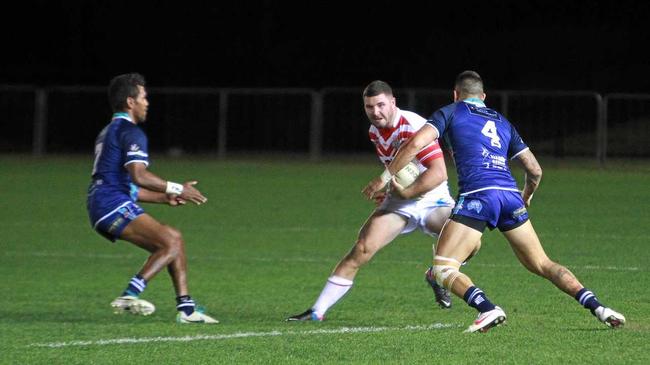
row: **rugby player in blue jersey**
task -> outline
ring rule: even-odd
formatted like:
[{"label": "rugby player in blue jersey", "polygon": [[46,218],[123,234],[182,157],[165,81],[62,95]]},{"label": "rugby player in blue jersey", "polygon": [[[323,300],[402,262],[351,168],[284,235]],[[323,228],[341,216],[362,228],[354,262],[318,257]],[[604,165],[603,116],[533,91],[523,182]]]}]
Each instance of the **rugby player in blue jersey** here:
[{"label": "rugby player in blue jersey", "polygon": [[108,86],[108,98],[114,114],[111,121],[99,134],[95,142],[95,159],[92,172],[92,179],[88,192],[87,207],[92,227],[103,236],[113,242],[118,239],[125,240],[151,253],[138,273],[131,279],[123,293],[110,303],[116,312],[146,315],[153,313],[155,309],[153,304],[139,297],[149,281],[166,267],[170,275],[177,295],[177,322],[182,323],[218,323],[218,321],[199,310],[188,292],[186,258],[183,238],[178,230],[159,222],[144,211],[136,202],[164,203],[175,206],[184,204],[188,201],[200,205],[208,200],[194,186],[197,181],[188,181],[182,184],[164,180],[147,170],[149,163],[147,137],[138,125],[145,122],[149,103],[147,99],[144,76],[132,72],[114,77]]},{"label": "rugby player in blue jersey", "polygon": [[[453,154],[458,175],[459,195],[451,216],[441,233],[438,240],[433,270],[436,281],[479,311],[477,318],[465,332],[484,332],[506,321],[506,313],[489,300],[482,290],[475,286],[470,278],[459,271],[461,264],[472,252],[486,227],[490,229],[498,228],[509,242],[518,259],[530,271],[549,280],[561,290],[574,298],[607,326],[614,328],[625,325],[625,316],[601,304],[593,293],[582,285],[567,268],[553,261],[547,256],[531,223],[526,209],[529,205],[542,177],[542,170],[535,157],[514,128],[504,116],[484,104],[485,95],[481,77],[475,71],[464,71],[457,76],[453,92],[454,102],[435,111],[424,126],[406,143],[401,146],[396,156],[381,176],[374,179],[364,189],[364,194],[370,199],[391,180],[393,175],[408,163],[422,148],[441,136],[445,138]],[[524,188],[520,193],[508,165],[508,159],[518,159],[526,172]]]}]

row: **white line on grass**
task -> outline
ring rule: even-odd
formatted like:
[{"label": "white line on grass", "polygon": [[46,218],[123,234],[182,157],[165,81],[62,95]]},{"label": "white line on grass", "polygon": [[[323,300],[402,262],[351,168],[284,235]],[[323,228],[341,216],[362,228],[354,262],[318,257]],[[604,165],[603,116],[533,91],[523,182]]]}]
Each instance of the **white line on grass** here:
[{"label": "white line on grass", "polygon": [[[38,257],[71,258],[108,259],[131,259],[136,258],[140,259],[142,255],[132,254],[89,253],[69,252],[56,252],[4,251],[3,256],[18,256],[23,257],[27,256]],[[246,257],[245,261],[270,262],[310,262],[314,263],[333,262],[339,258],[322,258],[296,257],[278,258],[256,257]],[[567,267],[575,269],[592,270],[623,271],[648,271],[649,268],[616,266],[610,265],[606,266],[590,265],[566,265]],[[216,256],[190,256],[188,259],[192,261],[199,260],[224,261],[241,261],[240,257]],[[468,265],[482,267],[509,268],[522,267],[518,264],[495,264],[472,261]],[[377,262],[382,262],[398,264],[423,264],[423,261],[407,260],[391,260],[390,259],[377,259]]]},{"label": "white line on grass", "polygon": [[230,334],[208,335],[201,335],[174,337],[154,337],[132,338],[101,339],[97,340],[58,342],[46,343],[34,343],[27,346],[29,347],[36,347],[59,348],[77,346],[76,347],[134,344],[161,342],[180,342],[203,341],[215,341],[240,338],[259,337],[290,336],[317,335],[358,333],[370,333],[394,331],[407,331],[411,332],[432,330],[461,327],[461,325],[453,324],[436,323],[427,326],[419,325],[411,325],[403,327],[343,327],[332,329],[321,329],[301,331],[283,331],[275,330],[267,332],[239,332]]}]

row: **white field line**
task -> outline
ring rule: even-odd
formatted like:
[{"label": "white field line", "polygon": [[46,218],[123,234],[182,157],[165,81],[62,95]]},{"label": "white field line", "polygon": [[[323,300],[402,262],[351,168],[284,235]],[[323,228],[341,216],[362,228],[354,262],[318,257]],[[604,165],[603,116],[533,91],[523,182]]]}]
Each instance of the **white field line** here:
[{"label": "white field line", "polygon": [[[144,256],[137,254],[120,254],[72,252],[68,253],[56,252],[30,251],[5,251],[1,255],[11,257],[31,257],[74,258],[103,259],[132,259],[136,258],[140,259]],[[246,257],[245,261],[268,262],[286,262],[329,263],[334,262],[340,258],[318,257],[320,258],[306,257],[270,258],[264,257]],[[564,265],[570,268],[576,269],[589,270],[622,271],[648,271],[648,268],[642,267],[606,265],[608,266],[590,265]],[[203,256],[189,256],[187,260],[194,261],[239,261],[243,259],[238,257],[218,256]],[[503,268],[518,268],[523,266],[516,264],[496,264],[479,262],[476,258],[468,263],[469,266]],[[404,260],[394,260],[379,258],[378,262],[394,264],[422,265],[426,261]]]},{"label": "white field line", "polygon": [[321,329],[301,331],[287,331],[275,330],[267,332],[240,332],[229,334],[207,335],[201,335],[174,337],[162,337],[122,338],[91,340],[82,341],[82,340],[62,342],[40,343],[32,343],[27,347],[41,347],[52,348],[77,347],[98,346],[151,343],[168,342],[214,341],[242,338],[259,337],[292,336],[317,335],[367,333],[371,333],[395,331],[406,331],[410,332],[462,327],[461,325],[453,324],[436,323],[425,326],[421,325],[400,327],[344,327],[332,329]]}]

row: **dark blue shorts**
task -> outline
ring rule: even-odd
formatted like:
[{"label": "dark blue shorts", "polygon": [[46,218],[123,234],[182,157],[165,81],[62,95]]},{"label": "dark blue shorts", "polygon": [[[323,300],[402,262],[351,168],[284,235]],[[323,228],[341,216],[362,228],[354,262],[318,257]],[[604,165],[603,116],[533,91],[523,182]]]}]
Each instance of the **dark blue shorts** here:
[{"label": "dark blue shorts", "polygon": [[105,214],[101,215],[101,212],[89,210],[90,219],[94,229],[100,234],[106,238],[114,242],[118,238],[119,238],[122,232],[129,223],[139,216],[145,213],[141,207],[132,201],[129,201],[122,204]]},{"label": "dark blue shorts", "polygon": [[[463,223],[463,219],[458,219],[459,216],[470,218],[477,221],[485,222],[489,229],[499,228],[500,231],[506,231],[511,230],[525,223],[529,217],[520,193],[515,191],[501,190],[490,189],[463,195],[458,198],[456,205],[452,211],[452,219]],[[482,229],[469,225],[473,228],[482,231]]]}]

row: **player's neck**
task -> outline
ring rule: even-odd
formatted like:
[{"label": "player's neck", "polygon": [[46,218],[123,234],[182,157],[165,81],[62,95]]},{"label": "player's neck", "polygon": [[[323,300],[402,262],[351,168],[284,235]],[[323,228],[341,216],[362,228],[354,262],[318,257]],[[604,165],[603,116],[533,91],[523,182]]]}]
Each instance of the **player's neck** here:
[{"label": "player's neck", "polygon": [[485,105],[484,101],[477,97],[469,97],[464,99],[461,101],[468,103],[473,104],[480,107],[485,107]]},{"label": "player's neck", "polygon": [[112,117],[112,119],[125,119],[132,123],[137,124],[131,114],[127,112],[115,112]]},{"label": "player's neck", "polygon": [[399,108],[396,107],[394,110],[394,113],[390,121],[388,128],[393,129],[397,127],[399,123],[400,116],[400,112]]}]

